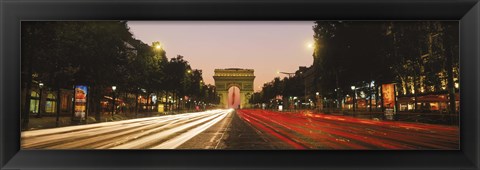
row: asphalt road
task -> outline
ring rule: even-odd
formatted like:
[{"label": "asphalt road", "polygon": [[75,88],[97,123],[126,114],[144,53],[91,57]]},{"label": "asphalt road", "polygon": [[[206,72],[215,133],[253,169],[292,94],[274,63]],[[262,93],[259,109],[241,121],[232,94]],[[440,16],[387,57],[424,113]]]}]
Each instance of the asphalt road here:
[{"label": "asphalt road", "polygon": [[[233,109],[216,110],[201,112],[145,118],[103,123],[39,130],[29,131],[25,131],[21,133],[22,141],[22,148],[27,149],[173,149],[188,146],[190,140],[200,134],[213,126],[222,129],[222,127],[216,126],[219,122],[225,124],[226,117],[232,114]],[[214,134],[209,140],[216,139],[218,135]],[[205,149],[205,147],[200,148],[191,148],[194,149]],[[217,144],[210,144],[207,146],[213,146]]]},{"label": "asphalt road", "polygon": [[343,149],[366,150],[374,149],[389,150],[393,150],[452,149],[459,149],[459,130],[458,126],[451,126],[393,121],[385,121],[362,119],[345,116],[336,116],[332,115],[307,113],[303,114],[262,110],[238,110],[237,113],[241,118],[261,131],[280,140],[296,149]]},{"label": "asphalt road", "polygon": [[259,110],[241,110],[225,109],[201,112],[136,119],[121,121],[38,130],[26,131],[22,132],[22,149],[29,149],[222,149],[245,150],[260,149],[264,150],[279,149],[398,149],[457,149],[459,145],[459,128],[455,126],[447,126],[417,123],[372,120],[355,118],[351,117],[309,113],[305,114]]}]

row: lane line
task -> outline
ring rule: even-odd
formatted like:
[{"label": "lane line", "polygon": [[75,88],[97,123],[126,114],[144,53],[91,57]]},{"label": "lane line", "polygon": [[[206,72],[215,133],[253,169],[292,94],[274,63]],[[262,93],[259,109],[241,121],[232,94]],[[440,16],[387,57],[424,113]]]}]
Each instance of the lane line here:
[{"label": "lane line", "polygon": [[186,130],[195,126],[211,120],[217,118],[215,117],[222,116],[217,113],[208,117],[189,123],[163,131],[160,132],[140,139],[139,140],[135,140],[131,142],[121,145],[110,148],[113,149],[121,149],[142,148],[147,148],[152,145],[160,142],[166,138],[171,136],[175,134],[176,133]]},{"label": "lane line", "polygon": [[[43,148],[66,149],[66,148],[75,149],[79,147],[95,148],[105,146],[111,146],[111,141],[119,141],[115,138],[123,138],[121,141],[129,142],[132,137],[127,134],[132,134],[148,132],[160,132],[165,130],[165,126],[170,125],[194,122],[198,120],[204,120],[218,114],[222,110],[209,110],[211,111],[198,112],[163,116],[120,121],[85,125],[81,125],[70,127],[65,127],[53,129],[46,129],[22,132],[22,137],[21,144],[23,149],[34,148]],[[133,136],[134,141],[135,140],[144,136]],[[156,131],[152,131],[152,127]]]},{"label": "lane line", "polygon": [[199,134],[213,125],[224,119],[228,113],[229,112],[222,112],[219,117],[207,122],[206,123],[179,135],[167,141],[166,141],[159,145],[153,147],[150,149],[174,149]]}]

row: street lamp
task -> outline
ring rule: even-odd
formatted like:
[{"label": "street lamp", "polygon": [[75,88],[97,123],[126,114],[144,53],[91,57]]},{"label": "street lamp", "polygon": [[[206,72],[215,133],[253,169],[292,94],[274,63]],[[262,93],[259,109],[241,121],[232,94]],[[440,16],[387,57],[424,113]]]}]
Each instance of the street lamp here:
[{"label": "street lamp", "polygon": [[313,49],[315,46],[315,44],[311,42],[307,44],[307,47],[311,49]]},{"label": "street lamp", "polygon": [[161,43],[157,41],[158,42],[154,42],[153,41],[152,46],[155,50],[161,50],[162,48],[162,44]]},{"label": "street lamp", "polygon": [[116,86],[112,86],[112,101],[113,99],[112,108],[112,112],[111,117],[112,115],[112,119],[113,121],[113,116],[115,112],[115,105],[116,95],[115,97]]},{"label": "street lamp", "polygon": [[354,93],[352,102],[354,103],[352,103],[353,109],[354,113],[355,112],[356,98],[356,87],[355,86],[351,86],[351,90],[352,89]]},{"label": "street lamp", "polygon": [[42,101],[43,91],[44,83],[41,82],[37,85],[39,85],[40,91],[40,97],[39,101],[40,99],[39,109],[37,113],[37,117],[41,117],[41,113],[43,109],[42,105]]}]

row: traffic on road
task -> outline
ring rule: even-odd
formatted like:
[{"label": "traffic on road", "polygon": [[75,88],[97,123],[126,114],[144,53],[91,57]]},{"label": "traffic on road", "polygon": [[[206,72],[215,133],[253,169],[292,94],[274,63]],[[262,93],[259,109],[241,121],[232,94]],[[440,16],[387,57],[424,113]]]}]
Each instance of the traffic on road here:
[{"label": "traffic on road", "polygon": [[351,117],[314,113],[282,112],[258,109],[219,109],[200,112],[188,113],[110,122],[22,132],[22,148],[27,149],[352,149],[357,150],[380,149],[405,149],[409,150],[426,149],[458,149],[459,143],[459,128],[455,126],[437,125],[407,122],[363,119]]}]

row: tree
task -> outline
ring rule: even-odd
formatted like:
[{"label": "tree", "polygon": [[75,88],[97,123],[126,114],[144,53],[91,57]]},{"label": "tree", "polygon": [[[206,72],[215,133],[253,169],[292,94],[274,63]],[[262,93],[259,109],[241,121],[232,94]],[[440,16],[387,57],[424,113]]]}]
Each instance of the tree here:
[{"label": "tree", "polygon": [[26,79],[22,80],[26,83],[27,93],[32,88],[28,84],[32,82],[28,75],[37,75],[36,80],[44,82],[47,86],[55,88],[70,88],[74,85],[82,84],[90,86],[90,97],[94,106],[89,108],[98,114],[100,110],[100,101],[103,97],[105,92],[104,89],[113,85],[117,85],[121,88],[126,87],[131,69],[129,66],[135,58],[132,53],[132,49],[126,44],[134,42],[125,21],[104,21],[100,22],[94,21],[70,22],[48,22],[30,21],[22,24],[22,47],[22,52],[24,59],[22,61],[23,71]]}]

